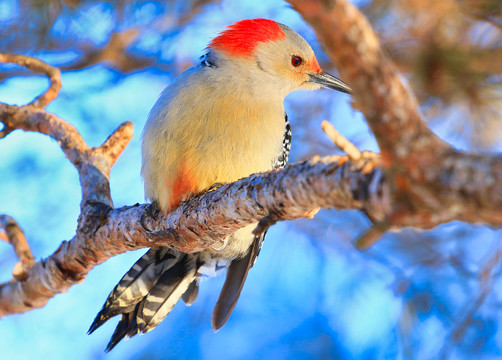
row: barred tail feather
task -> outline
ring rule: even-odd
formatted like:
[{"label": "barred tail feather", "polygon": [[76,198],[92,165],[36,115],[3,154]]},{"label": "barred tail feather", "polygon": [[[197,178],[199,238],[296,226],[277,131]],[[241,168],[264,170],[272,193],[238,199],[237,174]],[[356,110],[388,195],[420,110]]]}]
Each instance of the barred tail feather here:
[{"label": "barred tail feather", "polygon": [[113,334],[104,352],[109,352],[125,337],[130,337],[135,335],[139,332],[136,325],[136,317],[137,309],[139,304],[138,303],[133,312],[122,314],[122,317]]},{"label": "barred tail feather", "polygon": [[[149,287],[148,292],[138,299],[135,304],[125,307],[111,309],[122,313],[122,317],[117,326],[106,348],[106,353],[111,350],[124,338],[131,337],[141,332],[145,333],[153,329],[165,318],[192,283],[196,282],[197,273],[198,269],[201,265],[198,254],[183,254],[179,253],[176,257],[176,262],[168,264],[167,268],[160,274],[153,285]],[[127,289],[119,293],[122,296],[130,291]],[[98,327],[93,325],[97,322],[96,320],[91,327],[91,331]],[[98,323],[102,323],[99,319],[99,313],[98,315]]]},{"label": "barred tail feather", "polygon": [[190,254],[186,254],[168,271],[164,273],[145,298],[140,303],[137,316],[139,330],[143,332],[147,332],[151,330],[155,327],[167,316],[174,306],[186,291],[191,283],[195,280],[198,268],[197,260],[199,255]]},{"label": "barred tail feather", "polygon": [[199,289],[199,277],[196,277],[188,287],[184,294],[182,296],[183,301],[184,301],[187,306],[191,306],[195,301],[198,295]]},{"label": "barred tail feather", "polygon": [[89,335],[108,320],[113,317],[122,313],[128,313],[132,311],[137,303],[141,301],[155,285],[162,274],[168,270],[177,263],[182,254],[164,247],[156,247],[151,249],[140,258],[122,278],[110,294],[105,303],[88,330]]}]

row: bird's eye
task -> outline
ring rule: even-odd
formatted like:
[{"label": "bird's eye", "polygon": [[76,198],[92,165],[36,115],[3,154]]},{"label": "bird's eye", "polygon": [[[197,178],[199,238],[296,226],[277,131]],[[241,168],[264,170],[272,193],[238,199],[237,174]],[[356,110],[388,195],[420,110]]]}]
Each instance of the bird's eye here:
[{"label": "bird's eye", "polygon": [[297,56],[293,56],[291,60],[291,62],[294,67],[298,67],[299,66],[303,63],[303,59],[301,57]]}]

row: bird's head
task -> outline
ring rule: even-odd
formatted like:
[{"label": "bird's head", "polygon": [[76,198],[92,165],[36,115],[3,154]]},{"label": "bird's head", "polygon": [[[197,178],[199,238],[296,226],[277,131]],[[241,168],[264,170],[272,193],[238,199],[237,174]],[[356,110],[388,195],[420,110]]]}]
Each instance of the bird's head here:
[{"label": "bird's head", "polygon": [[263,19],[251,19],[237,22],[231,25],[210,42],[209,48],[223,54],[226,58],[256,71],[263,71],[271,81],[284,88],[286,93],[300,89],[319,89],[321,86],[346,93],[351,93],[349,86],[339,79],[321,70],[312,49],[305,39],[288,27],[271,20]]}]

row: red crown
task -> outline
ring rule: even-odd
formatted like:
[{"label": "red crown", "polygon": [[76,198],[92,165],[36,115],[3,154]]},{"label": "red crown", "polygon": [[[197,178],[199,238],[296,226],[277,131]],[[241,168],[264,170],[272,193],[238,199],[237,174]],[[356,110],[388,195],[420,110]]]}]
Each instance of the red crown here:
[{"label": "red crown", "polygon": [[285,37],[286,35],[279,25],[274,21],[266,19],[251,19],[237,22],[229,26],[215,38],[211,42],[209,45],[210,48],[219,50],[229,55],[238,56],[249,56],[259,42],[275,41]]}]

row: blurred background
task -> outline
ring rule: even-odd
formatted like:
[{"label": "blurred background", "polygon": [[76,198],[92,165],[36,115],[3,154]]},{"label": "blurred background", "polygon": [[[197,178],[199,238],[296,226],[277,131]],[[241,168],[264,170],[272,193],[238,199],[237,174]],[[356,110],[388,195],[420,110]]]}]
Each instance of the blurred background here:
[{"label": "blurred background", "polygon": [[[314,219],[280,223],[273,227],[249,276],[236,309],[226,326],[215,334],[210,327],[210,315],[223,281],[222,276],[204,281],[197,302],[189,309],[181,302],[153,332],[121,343],[107,356],[103,351],[118,320],[114,319],[88,337],[86,331],[113,287],[144,250],[117,256],[92,270],[85,281],[51,300],[44,308],[19,315],[7,316],[0,320],[0,357],[4,359],[412,359],[497,359],[502,357],[502,319],[500,315],[502,294],[500,229],[455,222],[427,231],[408,229],[390,233],[364,254],[354,249],[351,242],[368,229],[371,222],[359,211],[322,210]],[[101,1],[87,0],[1,0],[0,5],[0,50],[35,56],[63,70],[61,95],[46,108],[75,126],[90,146],[99,145],[122,121],[133,121],[136,134],[112,170],[111,189],[115,207],[144,202],[140,168],[140,134],[148,112],[162,90],[184,69],[197,64],[209,40],[230,23],[246,18],[265,17],[288,25],[308,40],[325,70],[335,73],[310,27],[282,0]],[[421,109],[432,130],[458,149],[484,152],[501,151],[502,107],[502,2],[498,0],[372,0],[354,2],[369,17],[391,58],[421,103]],[[80,189],[76,169],[67,161],[55,141],[39,134],[16,131],[0,141],[0,212],[13,216],[25,231],[37,261],[54,252],[62,240],[72,239],[79,211]],[[284,103],[294,130],[290,163],[318,154],[325,155],[339,152],[320,130],[321,120],[326,119],[361,149],[379,150],[361,114],[351,108],[349,96],[328,91],[291,93]],[[47,87],[47,79],[19,67],[0,64],[0,101],[12,104],[27,104]],[[16,260],[10,245],[0,243],[0,281],[8,281]]]}]

